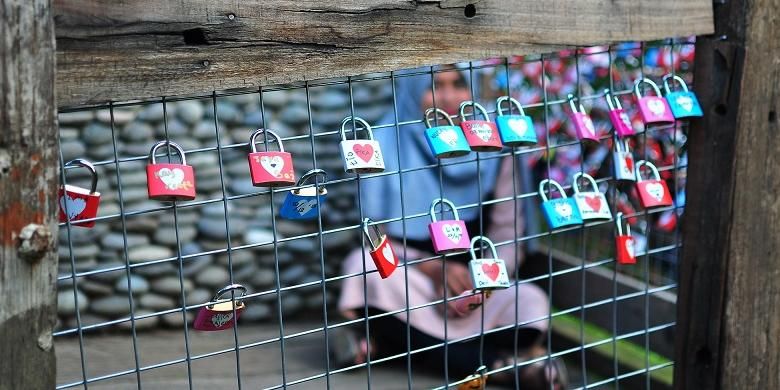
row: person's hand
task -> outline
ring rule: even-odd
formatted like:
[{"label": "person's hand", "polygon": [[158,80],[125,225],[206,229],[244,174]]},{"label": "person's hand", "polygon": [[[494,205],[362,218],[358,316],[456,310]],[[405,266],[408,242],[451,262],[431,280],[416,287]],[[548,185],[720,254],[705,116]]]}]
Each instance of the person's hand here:
[{"label": "person's hand", "polygon": [[468,268],[462,264],[453,262],[446,265],[445,283],[448,288],[448,296],[454,296],[459,295],[463,292],[473,290],[473,286]]}]

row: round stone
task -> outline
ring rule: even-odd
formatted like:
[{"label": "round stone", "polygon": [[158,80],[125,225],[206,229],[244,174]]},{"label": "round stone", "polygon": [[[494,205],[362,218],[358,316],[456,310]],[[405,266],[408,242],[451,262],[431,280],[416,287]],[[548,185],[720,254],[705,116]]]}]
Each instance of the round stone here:
[{"label": "round stone", "polygon": [[110,127],[98,122],[93,122],[86,126],[82,135],[82,138],[85,143],[92,146],[96,145],[111,144],[112,142],[112,132]]},{"label": "round stone", "polygon": [[295,126],[304,124],[309,122],[309,118],[308,111],[305,105],[297,105],[289,105],[282,109],[280,116],[281,121],[288,125]]},{"label": "round stone", "polygon": [[[164,315],[159,316],[160,320],[162,324],[168,327],[175,328],[183,328],[185,319],[181,312],[175,312]],[[187,324],[193,321],[194,316],[191,312],[187,312],[186,314],[187,320]]]},{"label": "round stone", "polygon": [[273,269],[263,269],[265,270],[260,270],[254,274],[250,282],[252,286],[259,290],[269,289],[275,286],[275,278],[274,274]]},{"label": "round stone", "polygon": [[274,108],[279,108],[286,104],[288,100],[288,91],[284,90],[277,91],[263,92],[262,97],[263,104],[267,107]]},{"label": "round stone", "polygon": [[[246,113],[244,117],[243,125],[254,129],[261,128],[264,122],[263,117],[262,111],[259,110],[255,111],[251,111]],[[248,140],[248,135],[247,138]]]},{"label": "round stone", "polygon": [[334,89],[329,89],[317,94],[311,98],[311,103],[312,107],[321,110],[337,110],[349,105],[349,97],[347,93],[344,93]]},{"label": "round stone", "polygon": [[[129,122],[133,120],[137,116],[137,112],[133,109],[117,108],[113,108],[113,118],[114,124],[124,124]],[[111,123],[111,109],[103,109],[97,111],[96,118],[100,121],[107,124]]]},{"label": "round stone", "polygon": [[[154,292],[170,296],[174,296],[178,297],[181,293],[182,287],[178,276],[168,276],[155,279],[151,282],[151,288]],[[188,279],[183,279],[183,288],[185,292],[192,290],[194,286],[193,282]]]},{"label": "round stone", "polygon": [[[203,218],[198,224],[198,231],[205,236],[212,239],[225,239],[227,236],[227,228],[224,220],[214,219],[209,219]],[[242,219],[234,218],[229,218],[231,239],[240,235],[246,229],[246,224]]]},{"label": "round stone", "polygon": [[[163,105],[158,103],[159,104],[152,104],[147,106],[141,110],[137,117],[140,120],[149,122],[153,122],[162,121],[164,117]],[[171,115],[171,109],[174,108],[170,105],[167,105],[166,110],[168,111],[168,115]]]},{"label": "round stone", "polygon": [[[155,233],[153,240],[157,243],[167,245],[176,245],[177,241],[177,232],[174,227],[171,226],[161,225]],[[193,240],[197,235],[198,232],[196,228],[190,225],[182,224],[178,229],[178,241],[183,242]]]},{"label": "round stone", "polygon": [[128,315],[130,311],[130,304],[127,296],[112,295],[110,296],[94,300],[90,306],[90,311],[100,315],[111,317],[116,317]]},{"label": "round stone", "polygon": [[240,321],[254,322],[258,322],[266,320],[272,317],[272,311],[270,305],[258,302],[252,302],[251,304],[247,302],[247,306],[243,313],[241,314]]},{"label": "round stone", "polygon": [[[189,127],[185,124],[179,120],[175,118],[170,118],[167,122],[167,134],[169,138],[184,139],[188,135],[189,131]],[[155,135],[159,138],[165,138],[166,132],[166,122],[160,122],[155,129]]]},{"label": "round stone", "polygon": [[83,158],[86,151],[85,145],[81,142],[73,140],[75,141],[65,141],[60,143],[60,150],[62,154],[64,161],[69,161],[76,158]]},{"label": "round stone", "polygon": [[195,276],[195,281],[197,285],[214,289],[218,289],[227,285],[229,278],[228,272],[222,266],[209,266]]},{"label": "round stone", "polygon": [[144,246],[148,244],[149,240],[146,235],[138,234],[129,234],[124,236],[120,233],[112,232],[102,237],[101,244],[104,249],[117,250],[122,250],[125,248],[125,236],[127,241],[127,248],[135,248]]},{"label": "round stone", "polygon": [[165,262],[142,266],[133,268],[133,272],[142,275],[150,277],[157,277],[167,275],[176,274],[177,270],[177,266],[175,262],[169,262]]},{"label": "round stone", "polygon": [[135,320],[131,322],[130,320],[119,323],[118,326],[120,329],[127,330],[131,330],[134,324],[136,330],[141,330],[152,329],[158,326],[159,320],[159,316],[154,316],[146,317],[138,319],[138,317],[149,315],[154,313],[154,311],[141,309],[136,309],[138,310],[134,310]]},{"label": "round stone", "polygon": [[191,305],[203,303],[210,301],[214,294],[215,293],[205,289],[199,288],[187,292],[186,297],[186,301],[187,305]]},{"label": "round stone", "polygon": [[60,141],[73,140],[77,140],[80,136],[81,131],[77,128],[69,127],[62,127],[62,125],[59,129]]},{"label": "round stone", "polygon": [[176,103],[176,109],[178,118],[182,120],[184,123],[191,124],[195,124],[203,118],[205,109],[203,105],[200,101],[194,100],[186,100]]},{"label": "round stone", "polygon": [[88,110],[81,110],[83,111],[78,111],[58,114],[58,121],[59,125],[75,125],[90,122],[94,117],[94,111]]},{"label": "round stone", "polygon": [[230,259],[228,258],[228,254],[224,253],[217,256],[217,263],[227,266],[229,264],[229,259],[231,263],[232,262],[233,267],[238,267],[245,264],[251,263],[255,259],[255,255],[253,254],[251,250],[247,250],[231,251],[230,255]]},{"label": "round stone", "polygon": [[[219,120],[226,123],[231,124],[238,124],[242,123],[243,119],[243,113],[237,108],[235,104],[229,101],[225,100],[221,100],[217,102],[217,115]],[[208,116],[213,117],[213,110],[209,110],[207,117]]]},{"label": "round stone", "polygon": [[300,311],[303,307],[303,301],[299,295],[293,293],[287,292],[282,297],[282,310],[283,316],[291,316],[295,314]]},{"label": "round stone", "polygon": [[163,259],[173,257],[174,255],[173,251],[168,247],[153,245],[148,245],[146,246],[133,248],[128,251],[128,258],[131,263],[137,263]]},{"label": "round stone", "polygon": [[71,227],[70,232],[68,232],[67,226],[61,226],[58,231],[58,238],[61,246],[66,246],[69,239],[73,244],[78,245],[94,242],[98,234],[92,229],[86,229]]},{"label": "round stone", "polygon": [[172,298],[165,296],[153,293],[146,293],[141,296],[137,301],[140,306],[147,309],[156,310],[165,310],[173,308],[176,306],[176,301]]},{"label": "round stone", "polygon": [[[97,146],[93,146],[87,149],[87,155],[91,158],[95,160],[108,160],[114,158],[114,147],[113,143],[109,143],[103,145]],[[120,140],[117,143],[117,149],[120,150],[123,146]]]},{"label": "round stone", "polygon": [[100,272],[93,274],[89,275],[88,278],[94,280],[104,283],[109,284],[113,284],[119,277],[124,277],[126,273],[125,264],[120,262],[115,261],[113,262],[100,263],[99,269],[95,269],[95,271],[103,270],[105,272]]},{"label": "round stone", "polygon": [[286,269],[280,273],[280,278],[282,285],[286,286],[291,285],[299,280],[305,276],[307,272],[306,266],[300,264],[296,264]]},{"label": "round stone", "polygon": [[80,291],[76,290],[76,296],[74,296],[74,289],[63,289],[57,292],[57,314],[61,316],[73,316],[76,312],[76,300],[78,300],[78,307],[83,309],[89,306],[89,301],[86,295]]},{"label": "round stone", "polygon": [[[274,235],[272,230],[266,229],[257,228],[253,228],[246,231],[244,235],[244,240],[246,244],[255,244],[272,243],[274,240]],[[281,235],[277,235],[277,240],[282,239]]]},{"label": "round stone", "polygon": [[75,261],[79,261],[83,260],[94,259],[100,251],[100,247],[97,245],[91,244],[93,245],[86,245],[80,246],[74,245],[71,252],[66,244],[61,246],[58,248],[59,256],[60,261],[69,261],[72,255]]},{"label": "round stone", "polygon": [[135,121],[128,124],[124,127],[120,133],[120,137],[125,140],[131,142],[143,142],[148,140],[152,138],[154,134],[152,127],[148,123]]},{"label": "round stone", "polygon": [[[149,292],[149,284],[143,276],[132,274],[130,277],[130,284],[132,288],[134,295]],[[127,293],[129,290],[127,277],[123,278],[119,278],[115,285],[115,291],[120,292]]]},{"label": "round stone", "polygon": [[88,296],[97,297],[110,295],[113,291],[113,288],[109,285],[101,283],[88,279],[79,280],[78,286],[80,290],[84,291]]}]

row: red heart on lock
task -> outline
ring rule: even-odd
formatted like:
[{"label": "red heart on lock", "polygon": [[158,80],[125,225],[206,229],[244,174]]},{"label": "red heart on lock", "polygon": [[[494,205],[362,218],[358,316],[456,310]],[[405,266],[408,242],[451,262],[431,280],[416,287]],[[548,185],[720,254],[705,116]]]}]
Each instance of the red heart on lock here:
[{"label": "red heart on lock", "polygon": [[585,196],[585,201],[588,206],[594,211],[599,211],[601,208],[601,200],[599,196]]},{"label": "red heart on lock", "polygon": [[361,159],[365,162],[369,162],[374,152],[373,147],[369,144],[355,144],[352,149],[355,154]]},{"label": "red heart on lock", "polygon": [[484,263],[481,266],[482,270],[485,274],[487,276],[493,281],[494,281],[498,278],[500,270],[498,265],[494,262],[490,264]]}]

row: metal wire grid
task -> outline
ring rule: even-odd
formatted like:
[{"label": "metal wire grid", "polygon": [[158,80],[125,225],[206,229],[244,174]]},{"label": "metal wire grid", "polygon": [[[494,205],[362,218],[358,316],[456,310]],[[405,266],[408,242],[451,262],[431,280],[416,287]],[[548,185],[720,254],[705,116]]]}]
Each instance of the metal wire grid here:
[{"label": "metal wire grid", "polygon": [[[407,388],[415,388],[411,374],[412,370],[411,356],[432,348],[444,347],[446,352],[449,344],[475,337],[483,338],[487,334],[518,327],[534,321],[553,320],[558,316],[579,312],[582,320],[585,321],[585,310],[604,305],[613,305],[613,337],[585,344],[584,327],[580,327],[581,346],[561,351],[552,351],[552,335],[548,333],[548,356],[525,362],[516,361],[515,365],[500,368],[489,372],[491,373],[513,369],[540,360],[580,353],[580,366],[587,373],[586,351],[598,346],[611,343],[613,347],[613,356],[617,356],[616,342],[643,336],[646,353],[645,368],[629,372],[620,372],[617,358],[614,359],[614,373],[613,377],[592,383],[587,383],[587,376],[583,375],[583,382],[579,384],[571,383],[578,388],[593,388],[605,385],[611,385],[618,389],[621,380],[634,376],[645,375],[646,389],[651,387],[650,372],[672,366],[673,362],[651,365],[649,357],[650,345],[650,334],[666,330],[675,326],[674,322],[659,324],[651,326],[650,296],[656,293],[676,290],[677,284],[672,282],[657,286],[650,286],[650,264],[651,256],[667,253],[677,254],[681,245],[677,228],[674,233],[674,244],[657,247],[652,247],[649,242],[645,253],[638,253],[637,257],[644,256],[642,263],[642,277],[645,282],[645,290],[633,293],[617,295],[617,279],[618,267],[614,267],[614,259],[610,257],[588,259],[586,248],[586,230],[602,226],[612,226],[613,221],[589,223],[581,227],[573,227],[554,232],[543,231],[520,235],[515,224],[516,233],[514,240],[496,243],[497,246],[514,245],[518,247],[524,243],[547,241],[548,248],[552,248],[554,235],[578,234],[580,241],[580,255],[582,262],[581,266],[555,271],[553,267],[553,253],[548,249],[547,256],[549,273],[521,280],[517,269],[515,273],[516,286],[523,283],[532,283],[546,280],[549,284],[551,295],[555,278],[571,273],[581,272],[583,280],[581,306],[562,309],[555,311],[551,304],[549,316],[524,323],[516,321],[516,325],[488,330],[482,329],[479,333],[459,340],[454,340],[422,349],[412,350],[408,344],[406,353],[371,360],[370,355],[367,363],[341,369],[332,369],[328,354],[324,355],[326,371],[321,373],[297,379],[290,380],[285,365],[285,358],[289,352],[285,351],[285,342],[290,339],[322,332],[326,351],[328,346],[328,332],[332,329],[362,322],[367,324],[370,319],[411,311],[423,307],[439,304],[450,297],[421,306],[409,307],[407,282],[407,307],[403,310],[370,316],[366,307],[363,318],[335,323],[329,323],[328,314],[334,311],[328,307],[328,299],[323,299],[322,311],[323,325],[291,334],[285,334],[285,324],[281,297],[283,292],[302,288],[319,286],[324,298],[328,294],[327,283],[336,283],[350,277],[364,277],[364,287],[366,271],[355,274],[327,276],[325,270],[325,247],[323,243],[328,235],[348,231],[359,231],[360,225],[356,224],[328,229],[323,228],[322,214],[317,217],[317,232],[281,238],[277,237],[277,223],[274,196],[288,192],[290,188],[272,189],[258,189],[256,193],[236,195],[228,195],[225,184],[222,156],[223,151],[232,150],[246,151],[247,143],[222,144],[220,137],[221,132],[217,109],[218,99],[239,94],[253,93],[257,95],[265,122],[265,106],[263,102],[264,95],[270,91],[294,89],[304,89],[307,103],[309,134],[284,137],[283,141],[308,140],[311,148],[313,165],[316,169],[318,160],[315,148],[315,139],[322,137],[333,137],[339,130],[315,131],[310,98],[310,92],[313,87],[346,85],[349,91],[350,113],[355,116],[355,103],[353,95],[353,83],[366,81],[385,80],[391,83],[393,91],[393,108],[395,115],[395,123],[377,125],[372,127],[377,131],[394,126],[397,130],[401,125],[420,121],[398,121],[397,98],[395,88],[395,79],[428,73],[433,80],[435,73],[453,71],[445,68],[432,67],[416,72],[408,72],[401,74],[394,72],[388,74],[348,78],[334,81],[310,82],[277,87],[265,88],[250,92],[242,91],[214,92],[207,97],[211,102],[216,140],[216,146],[187,150],[188,155],[197,153],[216,152],[218,157],[221,186],[221,196],[208,199],[200,199],[188,202],[172,202],[168,205],[147,208],[140,210],[126,211],[124,205],[120,164],[148,159],[146,155],[119,158],[117,150],[116,128],[114,118],[114,108],[131,105],[161,103],[163,108],[163,122],[165,126],[165,140],[169,139],[167,106],[170,102],[193,98],[164,98],[137,103],[111,103],[106,106],[62,109],[62,113],[88,109],[107,108],[110,112],[111,137],[114,150],[114,159],[95,162],[95,166],[114,165],[115,169],[119,202],[119,213],[94,218],[98,223],[117,219],[121,220],[122,232],[124,238],[123,255],[124,265],[98,269],[80,270],[75,264],[74,245],[70,238],[72,227],[70,223],[64,223],[59,226],[67,231],[67,248],[70,254],[70,275],[64,274],[58,276],[58,282],[72,281],[74,291],[76,327],[61,329],[53,333],[56,338],[71,336],[78,338],[80,352],[81,380],[58,384],[57,389],[80,387],[86,388],[93,384],[122,376],[135,375],[138,389],[142,388],[142,373],[168,366],[183,364],[187,367],[188,388],[193,388],[192,362],[225,354],[235,354],[236,384],[238,388],[247,387],[242,385],[241,367],[239,355],[242,351],[256,347],[278,343],[281,357],[281,383],[265,388],[270,389],[284,388],[319,379],[324,379],[327,388],[331,388],[330,379],[332,375],[366,367],[366,388],[372,388],[371,367],[376,364],[395,359],[405,359],[407,371]],[[184,285],[182,270],[185,263],[204,255],[227,254],[230,284],[234,282],[232,253],[245,249],[257,248],[264,246],[273,246],[274,261],[275,288],[271,290],[251,292],[244,299],[250,306],[252,300],[268,295],[276,294],[279,336],[249,343],[239,343],[240,325],[233,325],[234,347],[200,354],[193,354],[190,348],[189,326],[183,326],[185,353],[181,358],[144,365],[140,363],[137,342],[138,334],[136,323],[146,318],[180,313],[186,325],[190,323],[186,312],[194,312],[209,302],[187,302],[184,287],[180,291],[181,307],[142,314],[136,313],[132,287],[131,275],[134,269],[166,263],[173,263],[177,265],[180,285]],[[559,53],[527,58],[521,60],[505,58],[502,62],[468,63],[471,83],[470,88],[474,91],[475,73],[492,68],[505,68],[507,94],[511,93],[509,82],[510,73],[525,63],[538,62],[542,69],[542,86],[543,100],[539,103],[523,105],[528,111],[535,112],[542,109],[542,115],[533,115],[537,125],[541,121],[544,125],[546,142],[543,146],[519,148],[488,156],[477,155],[477,165],[483,160],[512,156],[517,159],[527,155],[542,153],[549,156],[554,150],[569,147],[583,146],[576,140],[554,142],[550,137],[550,111],[553,106],[566,104],[567,100],[548,97],[546,82],[556,76],[547,74],[546,62],[555,59],[567,58],[565,54]],[[88,325],[83,325],[78,307],[78,296],[76,292],[80,278],[116,271],[124,271],[128,285],[129,315],[112,320]],[[131,263],[128,256],[127,225],[127,218],[150,213],[171,213],[173,217],[177,251],[176,256],[137,263]],[[126,322],[130,322],[130,332],[133,349],[133,368],[98,376],[88,376],[86,367],[88,363],[84,353],[84,333],[113,327]],[[205,250],[194,254],[182,255],[182,243],[179,237],[179,210],[200,207],[221,202],[223,206],[226,235],[226,247],[222,249]],[[250,243],[235,245],[231,243],[229,209],[228,202],[245,198],[266,195],[270,198],[269,205],[273,217],[271,219],[274,236],[272,242]],[[282,287],[279,275],[279,245],[292,241],[317,238],[321,276],[321,280],[302,283]],[[613,298],[594,302],[585,302],[585,271],[591,268],[610,266],[613,270]],[[644,314],[645,326],[643,330],[618,334],[618,323],[617,302],[631,299],[644,296],[645,307]],[[489,199],[473,204],[461,205],[458,209],[478,208],[480,221],[480,234],[483,233],[482,219],[482,207],[487,205],[513,201],[516,210],[520,201],[537,198],[536,191],[517,193],[515,185],[515,194],[510,198]],[[608,53],[610,70],[614,69],[613,55],[621,50],[634,50],[629,48],[618,49],[610,46],[606,51],[591,51],[586,54],[582,51],[578,50],[568,54],[577,68],[577,95],[581,87],[579,63],[580,57]],[[670,131],[674,138],[673,144],[677,145],[677,130],[680,123],[671,126],[663,127],[651,127],[640,135],[645,146],[639,154],[644,158],[648,156],[646,137],[648,133]],[[405,173],[426,169],[438,169],[441,174],[441,167],[463,163],[438,160],[437,164],[393,171],[388,171],[377,175],[395,175],[400,178]],[[331,186],[343,183],[354,183],[357,195],[359,216],[362,221],[363,215],[359,194],[361,175],[328,180],[326,185]],[[404,249],[400,256],[403,264],[409,266],[441,258],[439,255],[417,259],[407,258],[406,247],[406,238],[404,233],[403,241]],[[405,222],[414,218],[428,218],[427,213],[407,214],[402,202],[401,218],[376,221],[380,224],[397,221]],[[625,217],[629,218],[638,217],[649,220],[650,216],[669,210],[682,210],[680,205],[658,210],[639,212]],[[670,56],[674,54],[674,48],[693,44],[689,41],[681,41],[669,40],[654,44],[654,46],[671,46]],[[450,378],[445,366],[445,374],[440,388],[445,388],[462,382],[462,378]],[[673,166],[658,167],[660,171],[677,171],[685,168],[675,155]],[[619,96],[631,93],[631,89],[615,90],[614,72],[610,72],[610,84],[614,94]],[[600,99],[602,94],[579,95],[581,101]],[[615,186],[609,185],[613,211],[617,195]],[[613,178],[609,176],[597,177],[597,183],[612,184]],[[513,182],[518,180],[517,164],[513,164]],[[675,193],[679,191],[678,179],[675,173],[674,178]],[[645,68],[642,55],[640,55],[642,76]],[[397,272],[406,272],[408,268],[402,264]],[[608,142],[611,136],[601,136],[601,142]],[[516,387],[522,386],[516,373],[515,375]],[[62,174],[63,185],[67,181],[64,168]],[[550,172],[551,164],[548,158],[546,170]],[[366,326],[366,336],[370,337],[370,327]],[[640,44],[643,54],[648,45]],[[673,72],[678,71],[672,67],[663,72]],[[266,127],[266,123],[257,123],[261,129]],[[442,273],[446,272],[446,260],[443,264]],[[407,341],[411,329],[407,324]],[[361,239],[362,248],[366,248],[365,240]],[[515,355],[518,353],[515,341]],[[398,138],[397,146],[401,147]],[[479,185],[482,177],[478,177]],[[631,80],[622,80],[630,83]],[[170,149],[168,155],[170,159]]]}]

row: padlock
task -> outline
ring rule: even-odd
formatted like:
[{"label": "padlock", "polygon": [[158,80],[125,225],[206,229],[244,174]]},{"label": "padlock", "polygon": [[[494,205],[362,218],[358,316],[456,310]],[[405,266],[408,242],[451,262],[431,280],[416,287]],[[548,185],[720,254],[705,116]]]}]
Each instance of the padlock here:
[{"label": "padlock", "polygon": [[[324,204],[327,194],[327,190],[324,185],[327,180],[327,175],[325,171],[321,169],[315,169],[309,171],[302,176],[296,184],[296,188],[292,189],[287,195],[280,209],[280,215],[286,219],[297,220],[304,220],[317,218],[319,208]],[[303,187],[308,179],[314,176],[322,176],[322,182],[311,186]]]},{"label": "padlock", "polygon": [[[391,245],[387,235],[381,233],[377,225],[367,217],[363,221],[363,231],[371,246],[370,255],[380,276],[384,279],[388,277],[394,272],[398,265],[398,260]],[[368,230],[369,225],[373,228],[376,238],[372,238]]]},{"label": "padlock", "polygon": [[[582,172],[578,172],[573,177],[573,182],[572,186],[574,191],[573,197],[577,206],[581,217],[583,221],[596,220],[609,220],[613,218],[606,198],[604,194],[600,192],[596,182],[592,176]],[[593,191],[580,191],[579,184],[579,179],[585,179],[590,185]]]},{"label": "padlock", "polygon": [[70,220],[72,225],[89,228],[95,225],[95,220],[84,222],[75,222],[86,219],[91,219],[96,217],[100,200],[100,193],[96,191],[98,177],[95,168],[89,161],[82,159],[75,159],[66,163],[64,167],[74,166],[75,165],[84,167],[90,170],[92,177],[91,186],[89,190],[84,188],[72,185],[68,185],[60,186],[58,193],[59,207],[59,222],[65,222]]},{"label": "padlock", "polygon": [[614,133],[619,137],[628,137],[634,135],[635,131],[631,122],[629,115],[624,110],[620,101],[617,97],[612,95],[610,89],[605,89],[604,92],[607,102],[609,110],[609,117],[614,129]]},{"label": "padlock", "polygon": [[[575,104],[575,100],[580,100],[570,93],[567,98],[571,109],[570,117],[576,132],[577,138],[582,141],[586,141],[599,142],[599,140],[592,120],[582,104]],[[577,108],[579,105],[579,111]]]},{"label": "padlock", "polygon": [[[646,209],[669,206],[673,205],[673,201],[665,181],[661,180],[660,175],[656,167],[651,163],[644,160],[636,162],[635,174],[637,179],[636,186],[642,206]],[[642,166],[647,166],[651,171],[653,175],[653,179],[644,180],[642,176],[641,171]]]},{"label": "padlock", "polygon": [[613,165],[615,172],[615,180],[632,181],[636,181],[634,159],[632,152],[630,151],[628,139],[620,140],[615,136],[613,140],[614,145],[613,158]]},{"label": "padlock", "polygon": [[[496,125],[491,121],[485,109],[478,103],[471,101],[463,101],[460,106],[460,115],[461,121],[460,125],[467,141],[473,151],[482,152],[500,151],[503,149]],[[464,111],[467,106],[472,106],[474,111],[475,118],[477,109],[482,115],[485,120],[466,120]]]},{"label": "padlock", "polygon": [[[149,163],[146,168],[147,178],[148,195],[150,199],[165,201],[186,200],[190,200],[195,199],[196,195],[195,188],[195,179],[193,167],[186,164],[185,153],[179,145],[170,141],[158,141],[151,149],[149,156]],[[179,153],[181,160],[181,164],[167,163],[157,163],[155,154],[158,148],[167,145],[172,147]]]},{"label": "padlock", "polygon": [[[285,151],[280,137],[274,132],[270,130],[258,129],[250,137],[250,142],[251,152],[248,157],[251,179],[254,186],[259,187],[272,187],[286,185],[291,185],[295,183],[295,176],[291,154]],[[256,148],[256,141],[257,137],[265,132],[269,136],[277,141],[279,145],[279,151],[268,151],[267,142],[264,142],[267,151],[258,152]]]},{"label": "padlock", "polygon": [[[504,289],[510,287],[510,284],[504,260],[498,258],[495,247],[491,240],[486,237],[480,236],[475,236],[470,243],[470,249],[471,259],[469,262],[469,269],[474,289],[483,292],[488,292],[495,289]],[[489,248],[493,258],[477,258],[474,246],[478,242],[484,242]]]},{"label": "padlock", "polygon": [[[662,96],[657,84],[651,80],[646,78],[636,80],[634,87],[634,92],[638,102],[640,114],[645,125],[656,124],[667,124],[674,123],[675,119],[667,102]],[[652,88],[656,95],[654,96],[642,96],[640,89],[642,83],[648,84]]]},{"label": "padlock", "polygon": [[[539,184],[538,191],[542,201],[542,208],[549,227],[552,230],[569,226],[582,224],[583,222],[576,203],[573,198],[568,198],[562,187],[555,180],[549,179],[544,179]],[[543,187],[548,184],[556,188],[562,197],[553,199],[548,200]]]},{"label": "padlock", "polygon": [[[444,254],[460,252],[470,249],[470,239],[467,231],[465,222],[459,219],[458,213],[454,204],[447,199],[437,198],[431,204],[429,213],[432,220],[428,227],[434,250],[436,254]],[[454,216],[454,219],[448,220],[436,221],[435,208],[436,204],[441,204],[442,212],[444,211],[444,205],[448,205]]]},{"label": "padlock", "polygon": [[469,376],[463,380],[463,382],[458,385],[457,390],[484,390],[486,386],[487,380],[487,366],[480,366],[475,373]]},{"label": "padlock", "polygon": [[[375,173],[384,171],[385,166],[379,142],[374,140],[371,128],[367,122],[361,118],[355,117],[354,122],[360,123],[368,134],[368,140],[356,139],[350,140],[346,139],[345,130],[345,126],[354,120],[350,115],[342,121],[340,134],[341,136],[340,148],[345,170],[348,173]],[[357,127],[353,130],[357,134]]]},{"label": "padlock", "polygon": [[[448,158],[464,156],[470,153],[471,149],[460,127],[454,125],[451,118],[444,110],[437,108],[430,108],[425,111],[425,124],[427,128],[425,131],[425,140],[428,141],[428,145],[431,149],[431,153],[438,158]],[[441,114],[447,121],[448,124],[444,126],[437,126],[431,127],[431,114],[437,115]]]},{"label": "padlock", "polygon": [[[515,99],[508,96],[503,96],[498,98],[496,102],[497,116],[495,119],[501,140],[503,144],[510,147],[535,145],[538,143],[537,136],[531,117],[525,114],[522,105]],[[509,115],[504,115],[501,106],[504,101],[508,101],[510,106]],[[519,110],[519,115],[511,115],[511,109],[512,104]]]},{"label": "padlock", "polygon": [[[246,294],[247,288],[239,284],[231,284],[219,290],[209,304],[200,308],[193,323],[193,329],[201,331],[219,331],[231,328],[245,308],[245,304],[240,299]],[[226,293],[231,293],[231,299],[221,299]],[[236,297],[236,291],[240,291],[241,295]]]},{"label": "padlock", "polygon": [[626,232],[624,235],[622,227],[623,214],[622,212],[618,212],[615,217],[615,221],[617,230],[616,241],[616,259],[618,264],[635,264],[636,262],[635,254],[634,239],[631,234],[630,225],[626,221]]},{"label": "padlock", "polygon": [[[688,90],[688,87],[684,80],[678,75],[667,74],[663,79],[665,93],[665,97],[675,118],[680,119],[694,117],[702,117],[703,113],[697,98],[694,92]],[[682,89],[682,91],[671,91],[669,83],[670,79],[677,81]]]}]

